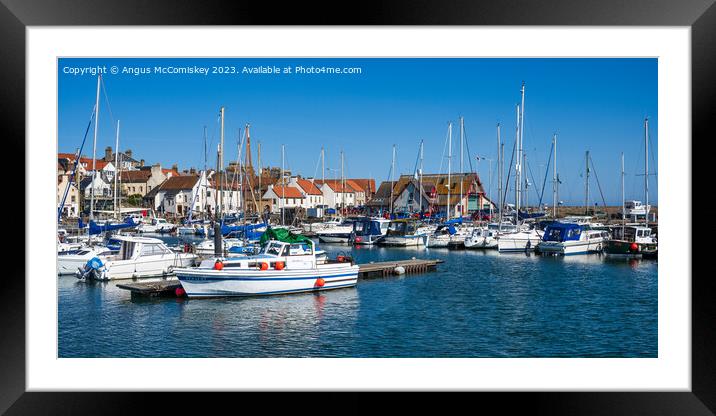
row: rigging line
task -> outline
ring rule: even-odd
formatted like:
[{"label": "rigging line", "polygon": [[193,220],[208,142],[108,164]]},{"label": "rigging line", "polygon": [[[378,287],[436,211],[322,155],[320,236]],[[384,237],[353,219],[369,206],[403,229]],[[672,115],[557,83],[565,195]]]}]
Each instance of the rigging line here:
[{"label": "rigging line", "polygon": [[74,179],[81,154],[83,148],[90,128],[95,117],[96,109],[96,104],[93,108],[90,119],[87,126],[82,143],[75,156],[75,161],[72,173],[70,176],[68,183],[63,196],[61,204],[58,208],[58,223],[61,219],[62,208],[64,207],[67,195]]},{"label": "rigging line", "polygon": [[[531,165],[528,160],[528,162],[526,162],[527,169],[528,169],[531,176],[532,176],[532,180],[536,186],[536,182],[536,181],[534,178],[534,176],[531,170]],[[535,192],[537,197],[540,197],[540,206],[541,204],[541,197],[539,193],[537,193],[537,189],[534,185],[533,188],[535,188]],[[538,207],[539,209],[539,206]]]},{"label": "rigging line", "polygon": [[553,152],[553,146],[551,146],[551,148],[545,171],[545,177],[544,177],[542,189],[541,194],[539,198],[539,206],[541,206],[544,194],[545,186],[546,186],[546,182],[549,171],[549,167],[550,165]]},{"label": "rigging line", "polygon": [[594,171],[594,174],[598,187],[602,200],[604,206],[606,209],[606,204],[602,191],[599,181],[597,173],[592,159],[591,154],[590,154],[589,158],[591,163],[592,171]]},{"label": "rigging line", "polygon": [[469,147],[469,143],[467,133],[465,128],[464,127],[464,123],[463,121],[462,131],[464,139],[464,142],[467,150],[469,166],[470,166],[470,172],[475,174],[475,170],[473,168],[471,154]]},{"label": "rigging line", "polygon": [[104,82],[104,78],[100,78],[103,92],[104,92],[105,101],[107,105],[110,116],[111,120],[112,118],[113,125],[116,125],[116,121],[113,115],[110,104],[109,103],[108,95],[106,91],[106,87]]},{"label": "rigging line", "polygon": [[439,175],[443,174],[442,173],[442,169],[444,161],[446,149],[448,144],[449,134],[449,128],[448,126],[448,130],[446,133],[444,144],[443,152],[440,161],[441,159],[439,171]]},{"label": "rigging line", "polygon": [[322,151],[321,153],[320,151],[319,155],[314,172],[313,179],[312,183],[313,182],[316,180],[317,171],[319,166],[321,162]]},{"label": "rigging line", "polygon": [[420,160],[420,148],[419,146],[415,162],[415,164],[413,172],[414,175],[417,174],[419,162]]},{"label": "rigging line", "polygon": [[513,147],[511,159],[508,170],[508,176],[506,180],[506,183],[504,195],[502,195],[501,209],[505,207],[506,197],[509,191],[510,180],[511,176],[511,170],[515,155],[516,142],[517,141],[513,142]]}]

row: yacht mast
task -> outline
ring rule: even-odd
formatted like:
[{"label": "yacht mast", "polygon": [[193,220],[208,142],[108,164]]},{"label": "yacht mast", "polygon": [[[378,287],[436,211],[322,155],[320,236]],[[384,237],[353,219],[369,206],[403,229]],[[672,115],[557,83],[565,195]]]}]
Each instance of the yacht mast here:
[{"label": "yacht mast", "polygon": [[449,122],[449,133],[448,156],[448,174],[447,187],[448,189],[446,205],[446,220],[449,220],[451,216],[450,213],[451,179],[451,169],[452,147],[452,122]]},{"label": "yacht mast", "polygon": [[553,218],[557,218],[557,158],[557,135],[556,132],[553,136],[553,149],[554,155],[553,176]]},{"label": "yacht mast", "polygon": [[[464,120],[462,116],[460,118],[460,175],[462,175],[464,171],[463,163],[464,129]],[[463,182],[461,177],[460,182],[460,197],[459,201],[460,207],[460,215],[462,218],[464,209],[462,204],[463,200]]]},{"label": "yacht mast", "polygon": [[498,206],[499,222],[502,222],[502,205],[501,201],[502,197],[502,163],[501,146],[500,127],[500,123],[497,123],[497,143],[498,163],[497,167],[498,171],[498,197],[500,202],[500,206]]},{"label": "yacht mast", "polygon": [[117,120],[116,138],[115,153],[115,164],[114,187],[114,200],[115,216],[118,220],[121,213],[121,208],[117,204],[117,177],[119,172],[118,167],[119,132],[120,126],[120,120]]},{"label": "yacht mast", "polygon": [[95,119],[94,133],[93,150],[93,163],[92,168],[93,172],[91,184],[91,193],[90,216],[90,220],[94,220],[94,204],[96,172],[96,147],[98,131],[99,119],[99,101],[101,81],[101,74],[99,74],[97,80],[96,102],[95,106],[96,110]]},{"label": "yacht mast", "polygon": [[420,188],[418,192],[419,194],[419,209],[421,213],[423,212],[422,201],[422,196],[423,188],[422,184],[423,174],[423,140],[421,140],[420,145],[420,157],[419,184],[419,188]]},{"label": "yacht mast", "polygon": [[[224,115],[225,109],[222,105],[221,110],[221,133],[220,137],[219,158],[219,169],[217,174],[222,174],[224,166],[224,153]],[[223,215],[223,197],[224,199],[223,190],[223,177],[219,177],[219,187],[220,191],[219,196],[219,202],[218,206],[219,210],[219,213]],[[222,217],[217,216],[218,219]]]},{"label": "yacht mast", "polygon": [[393,147],[392,157],[391,174],[391,187],[390,208],[390,213],[392,217],[393,211],[393,198],[394,188],[395,182],[394,184],[395,168],[395,162],[396,148],[394,144]]},{"label": "yacht mast", "polygon": [[341,215],[342,217],[345,210],[345,187],[344,166],[344,154],[342,149],[340,153],[341,157],[341,209],[342,213]]},{"label": "yacht mast", "polygon": [[[263,196],[261,193],[261,174],[262,176],[261,169],[261,142],[259,141],[256,145],[259,147],[256,150],[256,155],[258,159],[259,165],[258,177],[259,187],[259,202]],[[253,198],[256,203],[256,197],[252,188],[251,190],[251,175],[247,172],[246,174],[247,178],[246,182],[248,183],[249,187],[249,192],[251,192],[251,198]],[[256,215],[263,215],[263,212],[259,212],[261,209],[257,203],[256,208]],[[253,173],[253,166],[251,170]]]},{"label": "yacht mast", "polygon": [[624,238],[624,232],[626,216],[625,213],[625,192],[624,179],[625,175],[624,170],[624,154],[622,151],[621,156],[621,182],[622,204],[622,238]]},{"label": "yacht mast", "polygon": [[644,181],[645,189],[645,226],[648,227],[649,225],[648,217],[650,209],[649,204],[648,181],[649,172],[648,165],[648,117],[644,120],[645,134],[645,183]]},{"label": "yacht mast", "polygon": [[[523,138],[524,134],[524,120],[525,98],[525,83],[523,80],[521,90],[521,102],[519,116],[520,116],[519,139],[519,152],[520,156],[524,154]],[[522,173],[526,166],[523,163],[520,167],[520,178],[522,178]],[[519,219],[519,207],[518,205],[517,214],[516,214]],[[525,179],[528,177],[525,173]],[[522,192],[526,192],[523,188]]]},{"label": "yacht mast", "polygon": [[589,215],[589,152],[588,150],[586,151],[585,160],[586,167],[585,184],[585,215]]},{"label": "yacht mast", "polygon": [[280,209],[281,211],[281,226],[285,225],[285,194],[284,171],[285,158],[284,147],[283,143],[281,147],[282,151],[282,155],[281,174],[281,188],[282,192],[281,205]]},{"label": "yacht mast", "polygon": [[[206,183],[208,179],[207,176],[208,175],[207,170],[207,156],[208,158],[207,151],[207,126],[204,126],[204,137],[203,135],[204,143],[204,179],[203,184],[205,188],[204,191],[206,191],[207,183]],[[204,192],[204,219],[206,219],[206,209],[208,205],[208,200],[207,202],[205,195],[206,195]]]},{"label": "yacht mast", "polygon": [[520,170],[521,164],[521,157],[519,141],[520,125],[520,106],[521,105],[517,104],[516,109],[516,125],[515,148],[516,153],[515,156],[515,208],[516,212],[515,217],[515,224],[518,224],[519,220],[518,214],[520,206],[521,180],[521,174]]}]

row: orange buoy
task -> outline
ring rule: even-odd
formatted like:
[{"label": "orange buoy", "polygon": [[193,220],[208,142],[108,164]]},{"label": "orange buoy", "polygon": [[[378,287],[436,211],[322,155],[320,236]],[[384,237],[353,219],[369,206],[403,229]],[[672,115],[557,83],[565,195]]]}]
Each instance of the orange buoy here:
[{"label": "orange buoy", "polygon": [[268,270],[269,266],[269,264],[267,263],[263,262],[261,263],[260,264],[260,270]]},{"label": "orange buoy", "polygon": [[274,266],[276,270],[283,270],[285,266],[284,263],[285,262],[277,261]]},{"label": "orange buoy", "polygon": [[224,263],[219,260],[217,260],[214,265],[214,269],[217,270],[222,270],[224,266],[223,264]]},{"label": "orange buoy", "polygon": [[631,243],[630,248],[629,246],[630,251],[634,252],[638,250],[638,244],[634,242],[635,243]]},{"label": "orange buoy", "polygon": [[315,286],[320,288],[324,286],[325,282],[323,278],[318,278],[316,281]]},{"label": "orange buoy", "polygon": [[345,261],[345,257],[341,255],[337,256],[337,261],[339,262],[343,262]]}]

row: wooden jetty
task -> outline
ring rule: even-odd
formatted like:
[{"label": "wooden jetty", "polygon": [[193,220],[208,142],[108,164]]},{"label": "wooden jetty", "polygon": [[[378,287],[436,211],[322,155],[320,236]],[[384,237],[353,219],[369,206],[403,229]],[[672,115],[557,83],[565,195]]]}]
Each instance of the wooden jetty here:
[{"label": "wooden jetty", "polygon": [[[436,270],[436,265],[445,261],[437,259],[410,259],[406,260],[379,262],[359,264],[359,271],[358,275],[359,279],[383,277],[391,276],[399,274],[411,274],[431,272]],[[152,297],[173,297],[182,296],[183,289],[178,279],[174,279],[146,282],[141,281],[122,284],[117,284],[118,288],[129,290],[133,296]],[[400,266],[402,270],[398,269]]]}]

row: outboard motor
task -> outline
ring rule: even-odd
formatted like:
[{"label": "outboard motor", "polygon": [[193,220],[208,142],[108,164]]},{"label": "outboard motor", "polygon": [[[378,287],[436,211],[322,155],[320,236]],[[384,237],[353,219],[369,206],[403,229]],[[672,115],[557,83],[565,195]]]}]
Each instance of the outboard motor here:
[{"label": "outboard motor", "polygon": [[87,280],[91,278],[98,280],[100,278],[104,265],[99,257],[94,257],[87,262],[83,268],[79,268],[76,274],[77,278],[83,280]]}]

